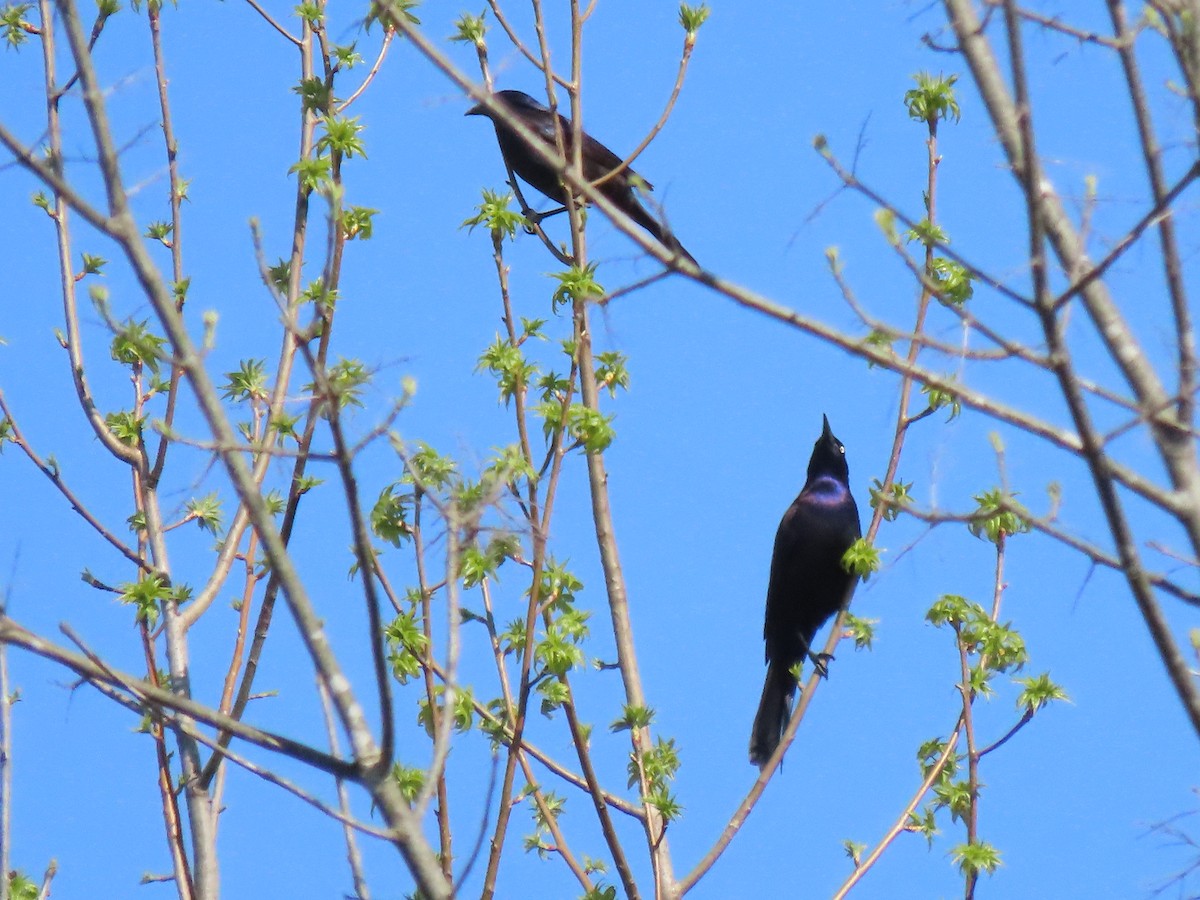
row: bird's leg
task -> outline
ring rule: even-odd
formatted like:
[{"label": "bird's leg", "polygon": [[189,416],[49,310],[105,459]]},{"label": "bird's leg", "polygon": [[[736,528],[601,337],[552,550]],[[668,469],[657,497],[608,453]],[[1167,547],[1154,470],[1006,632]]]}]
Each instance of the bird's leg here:
[{"label": "bird's leg", "polygon": [[538,212],[528,208],[525,212],[525,216],[527,223],[525,227],[526,233],[530,234],[534,234],[542,221],[555,215],[565,212],[567,208],[564,206],[545,212]]}]

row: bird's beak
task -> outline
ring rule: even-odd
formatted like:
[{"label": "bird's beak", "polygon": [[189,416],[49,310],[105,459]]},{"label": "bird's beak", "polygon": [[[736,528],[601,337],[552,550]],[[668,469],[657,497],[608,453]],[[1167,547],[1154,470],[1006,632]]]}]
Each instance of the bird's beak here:
[{"label": "bird's beak", "polygon": [[826,415],[823,415],[823,427],[822,438],[831,438],[833,435]]},{"label": "bird's beak", "polygon": [[487,111],[482,104],[477,104],[466,111],[465,116],[478,115],[487,115]]}]

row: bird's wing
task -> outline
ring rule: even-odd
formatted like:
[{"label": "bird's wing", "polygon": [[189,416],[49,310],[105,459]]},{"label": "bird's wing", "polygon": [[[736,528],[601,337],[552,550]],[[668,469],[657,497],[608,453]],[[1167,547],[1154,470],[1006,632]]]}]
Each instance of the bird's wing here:
[{"label": "bird's wing", "polygon": [[[619,166],[624,159],[585,132],[583,136],[583,159],[586,177],[591,181],[596,181]],[[626,168],[619,178],[642,186],[647,190],[653,190],[653,185],[631,168]]]}]

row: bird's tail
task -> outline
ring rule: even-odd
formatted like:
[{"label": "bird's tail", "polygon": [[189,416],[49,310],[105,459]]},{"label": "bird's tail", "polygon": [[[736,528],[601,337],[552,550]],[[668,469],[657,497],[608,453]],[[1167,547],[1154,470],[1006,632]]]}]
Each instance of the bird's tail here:
[{"label": "bird's tail", "polygon": [[758,710],[754,721],[749,750],[750,763],[761,767],[766,764],[776,749],[789,720],[791,704],[797,685],[796,680],[788,667],[772,663],[768,670]]},{"label": "bird's tail", "polygon": [[699,268],[699,264],[675,236],[668,227],[657,219],[638,202],[631,193],[632,204],[625,210],[634,220],[651,234],[667,249],[673,253],[677,254]]}]

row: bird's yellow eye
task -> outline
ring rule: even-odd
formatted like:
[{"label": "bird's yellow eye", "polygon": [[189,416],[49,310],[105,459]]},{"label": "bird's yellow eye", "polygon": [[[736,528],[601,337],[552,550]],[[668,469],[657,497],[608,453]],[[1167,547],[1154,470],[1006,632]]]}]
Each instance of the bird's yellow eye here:
[{"label": "bird's yellow eye", "polygon": [[839,442],[838,447],[840,453],[844,455],[845,453],[845,449],[844,445]]}]

